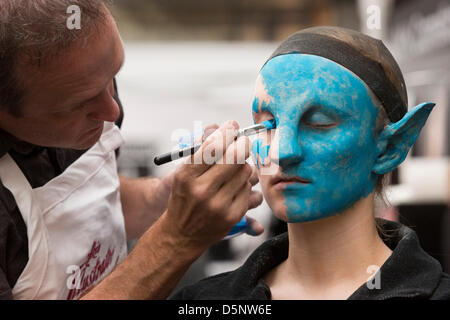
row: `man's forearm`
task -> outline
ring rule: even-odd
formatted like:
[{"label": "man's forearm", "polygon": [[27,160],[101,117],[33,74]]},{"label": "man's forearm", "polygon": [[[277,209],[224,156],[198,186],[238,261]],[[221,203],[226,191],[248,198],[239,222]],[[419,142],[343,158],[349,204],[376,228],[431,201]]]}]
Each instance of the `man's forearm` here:
[{"label": "man's forearm", "polygon": [[155,222],[167,208],[167,202],[170,192],[170,186],[166,183],[164,179],[152,178],[132,178],[120,176],[120,188],[122,207],[124,215],[127,237],[129,240],[139,238],[143,232]]},{"label": "man's forearm", "polygon": [[166,299],[188,268],[202,253],[207,248],[194,248],[181,238],[171,236],[169,230],[170,226],[165,226],[164,215],[142,236],[129,256],[107,277],[81,299],[131,299],[135,300],[144,299]]}]

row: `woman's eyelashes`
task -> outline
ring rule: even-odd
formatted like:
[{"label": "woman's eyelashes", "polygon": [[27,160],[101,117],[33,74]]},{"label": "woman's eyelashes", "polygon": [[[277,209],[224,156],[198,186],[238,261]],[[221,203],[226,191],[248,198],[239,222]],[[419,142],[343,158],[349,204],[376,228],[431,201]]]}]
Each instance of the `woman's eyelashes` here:
[{"label": "woman's eyelashes", "polygon": [[254,120],[255,124],[257,124],[266,121],[271,120],[275,118],[271,112],[267,111],[261,111],[263,112],[256,113],[254,116]]},{"label": "woman's eyelashes", "polygon": [[311,127],[318,129],[325,129],[335,127],[338,123],[337,119],[333,116],[324,112],[318,111],[313,111],[306,114],[305,114],[301,122],[303,122],[306,126]]}]

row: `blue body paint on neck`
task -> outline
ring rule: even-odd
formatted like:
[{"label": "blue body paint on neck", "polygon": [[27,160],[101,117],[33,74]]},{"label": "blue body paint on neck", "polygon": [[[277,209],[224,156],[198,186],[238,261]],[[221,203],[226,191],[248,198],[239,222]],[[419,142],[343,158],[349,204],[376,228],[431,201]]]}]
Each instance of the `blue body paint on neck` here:
[{"label": "blue body paint on neck", "polygon": [[[372,170],[378,153],[375,134],[375,127],[378,110],[368,87],[353,73],[335,62],[318,56],[301,54],[288,54],[273,58],[265,65],[260,74],[265,95],[256,97],[253,104],[253,115],[265,112],[272,114],[275,119],[279,137],[278,142],[278,159],[282,174],[305,179],[310,183],[294,183],[286,186],[282,191],[286,208],[286,214],[289,222],[300,222],[311,221],[328,217],[343,211],[373,191],[376,183],[377,175]],[[269,146],[264,146],[262,140],[254,141],[253,154],[260,158],[262,165],[269,154]]]}]

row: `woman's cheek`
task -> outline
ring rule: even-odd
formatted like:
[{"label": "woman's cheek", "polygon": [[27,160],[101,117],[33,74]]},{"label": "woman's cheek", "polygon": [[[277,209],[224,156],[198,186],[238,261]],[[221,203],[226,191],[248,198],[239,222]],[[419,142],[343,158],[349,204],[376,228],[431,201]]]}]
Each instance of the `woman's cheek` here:
[{"label": "woman's cheek", "polygon": [[284,198],[278,194],[273,197],[271,202],[269,206],[276,217],[279,219],[287,222],[288,220],[287,213],[287,209]]},{"label": "woman's cheek", "polygon": [[270,180],[271,176],[266,176],[260,175],[259,177],[262,190],[264,198],[273,213],[277,218],[282,220],[287,221],[287,209],[285,203],[285,199],[282,193],[271,188],[270,187]]}]

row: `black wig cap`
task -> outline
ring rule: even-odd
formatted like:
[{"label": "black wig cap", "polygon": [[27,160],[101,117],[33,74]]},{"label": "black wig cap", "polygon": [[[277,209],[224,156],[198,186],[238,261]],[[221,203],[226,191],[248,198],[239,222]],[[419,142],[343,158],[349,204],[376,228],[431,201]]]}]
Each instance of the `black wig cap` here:
[{"label": "black wig cap", "polygon": [[266,62],[277,56],[294,53],[317,55],[333,61],[350,70],[366,83],[380,101],[386,112],[391,122],[396,122],[402,118],[407,111],[407,96],[405,83],[400,68],[391,54],[381,41],[356,31],[337,27],[314,27],[299,31],[291,35],[280,45]]}]

